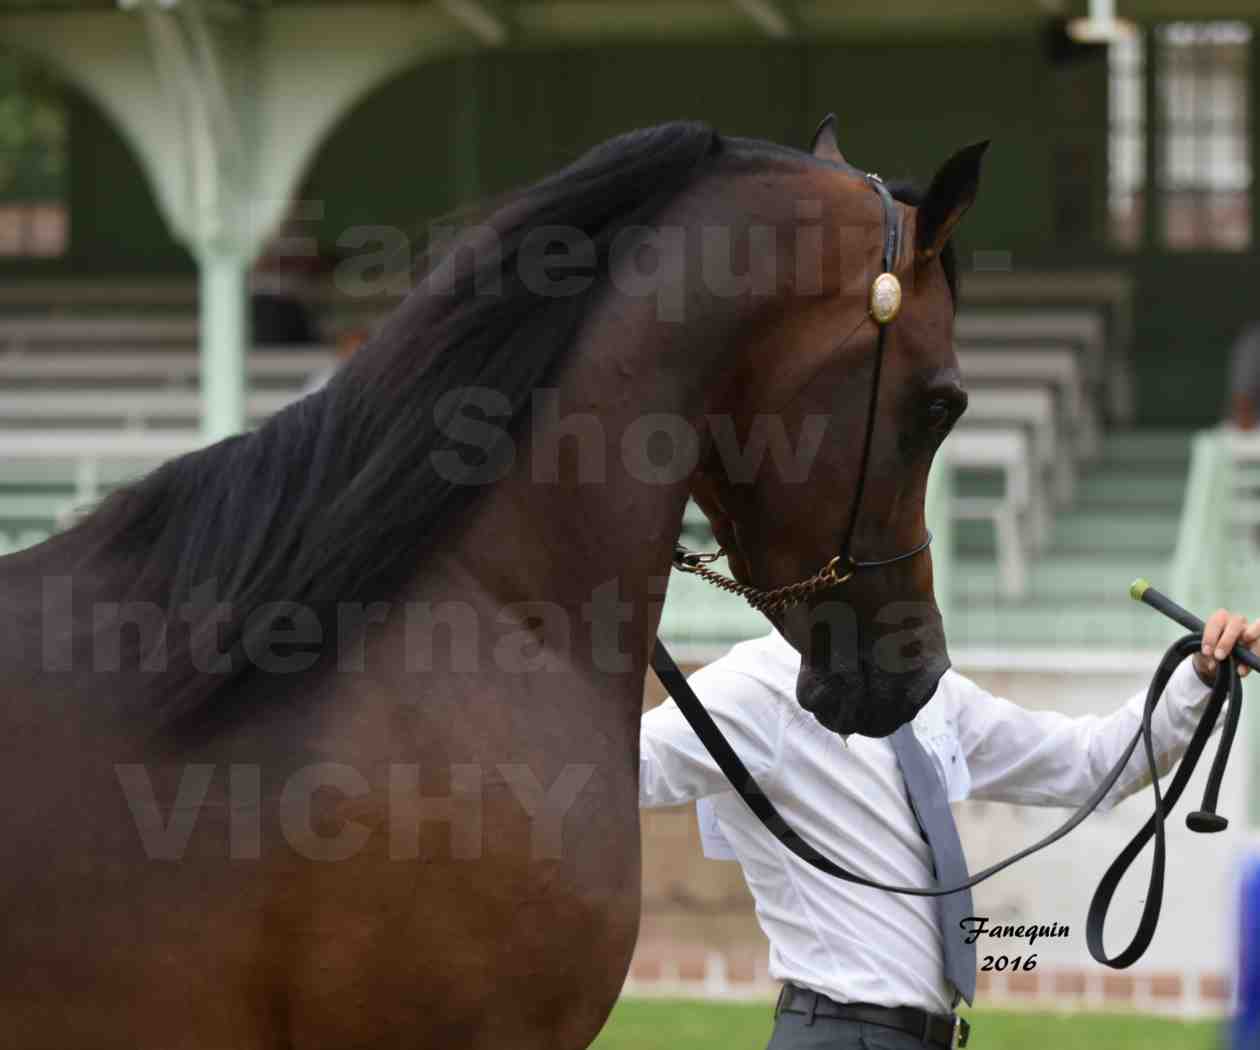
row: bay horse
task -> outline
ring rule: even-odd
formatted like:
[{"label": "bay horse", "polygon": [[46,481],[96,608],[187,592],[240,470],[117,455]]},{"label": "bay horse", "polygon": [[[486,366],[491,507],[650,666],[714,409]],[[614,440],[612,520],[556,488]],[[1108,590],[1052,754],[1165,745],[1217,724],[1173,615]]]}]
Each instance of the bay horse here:
[{"label": "bay horse", "polygon": [[[116,492],[68,531],[0,561],[0,665],[3,669],[3,954],[0,958],[0,1045],[23,1048],[577,1048],[593,1040],[618,996],[636,938],[639,912],[638,731],[645,672],[686,501],[695,496],[742,580],[764,588],[790,584],[826,563],[854,496],[867,409],[878,414],[854,547],[872,559],[921,543],[925,483],[934,451],[966,403],[951,343],[956,286],[949,236],[975,196],[982,146],[956,153],[921,194],[895,190],[904,304],[890,335],[878,399],[869,406],[877,332],[866,303],[883,231],[880,199],[841,155],[828,121],[809,152],[720,134],[683,121],[618,136],[547,179],[502,200],[449,244],[377,335],[331,382],[258,428],[169,462]],[[824,727],[885,735],[925,704],[948,662],[927,552],[850,580],[839,620],[811,616],[838,595],[818,592],[803,615],[774,617],[805,658],[799,697]]]}]

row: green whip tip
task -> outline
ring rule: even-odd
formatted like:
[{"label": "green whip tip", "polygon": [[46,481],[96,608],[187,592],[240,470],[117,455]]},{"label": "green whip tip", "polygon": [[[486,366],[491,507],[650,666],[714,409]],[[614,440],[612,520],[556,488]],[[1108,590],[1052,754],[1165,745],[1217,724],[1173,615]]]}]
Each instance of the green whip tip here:
[{"label": "green whip tip", "polygon": [[1132,599],[1136,601],[1141,601],[1144,595],[1151,585],[1145,578],[1138,578],[1131,584],[1129,593]]}]

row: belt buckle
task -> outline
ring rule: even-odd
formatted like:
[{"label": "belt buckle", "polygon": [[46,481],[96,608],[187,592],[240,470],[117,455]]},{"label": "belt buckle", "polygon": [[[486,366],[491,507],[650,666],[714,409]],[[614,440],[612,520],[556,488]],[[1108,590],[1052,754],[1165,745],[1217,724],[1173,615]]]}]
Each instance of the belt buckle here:
[{"label": "belt buckle", "polygon": [[953,1029],[949,1045],[951,1050],[959,1049],[967,1047],[970,1033],[970,1024],[962,1017],[955,1015]]}]

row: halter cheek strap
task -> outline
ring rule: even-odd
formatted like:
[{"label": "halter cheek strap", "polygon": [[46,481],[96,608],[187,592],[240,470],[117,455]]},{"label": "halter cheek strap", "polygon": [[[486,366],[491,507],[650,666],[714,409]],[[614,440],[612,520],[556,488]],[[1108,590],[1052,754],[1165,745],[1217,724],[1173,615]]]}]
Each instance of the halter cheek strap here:
[{"label": "halter cheek strap", "polygon": [[852,543],[859,520],[868,474],[877,414],[882,371],[888,326],[898,315],[902,300],[901,284],[894,272],[898,255],[900,231],[891,194],[878,175],[866,174],[865,181],[878,194],[882,207],[883,242],[880,273],[871,284],[868,312],[879,328],[858,479],[847,525],[840,544],[840,557],[847,570],[845,580],[859,569],[890,565],[921,553],[931,542],[930,532],[926,541],[914,549],[888,559],[859,562],[852,557]]}]

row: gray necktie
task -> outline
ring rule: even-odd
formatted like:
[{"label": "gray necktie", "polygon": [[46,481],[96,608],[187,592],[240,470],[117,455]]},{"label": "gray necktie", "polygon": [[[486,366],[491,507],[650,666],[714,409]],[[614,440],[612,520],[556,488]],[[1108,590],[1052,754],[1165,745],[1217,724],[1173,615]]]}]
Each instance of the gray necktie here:
[{"label": "gray necktie", "polygon": [[[962,846],[943,784],[932,760],[907,722],[892,735],[891,741],[905,780],[912,809],[931,851],[938,885],[955,885],[968,879],[968,872]],[[965,943],[961,919],[974,915],[970,889],[934,899],[944,945],[945,974],[969,1005],[973,1002],[976,983],[976,945]]]}]

